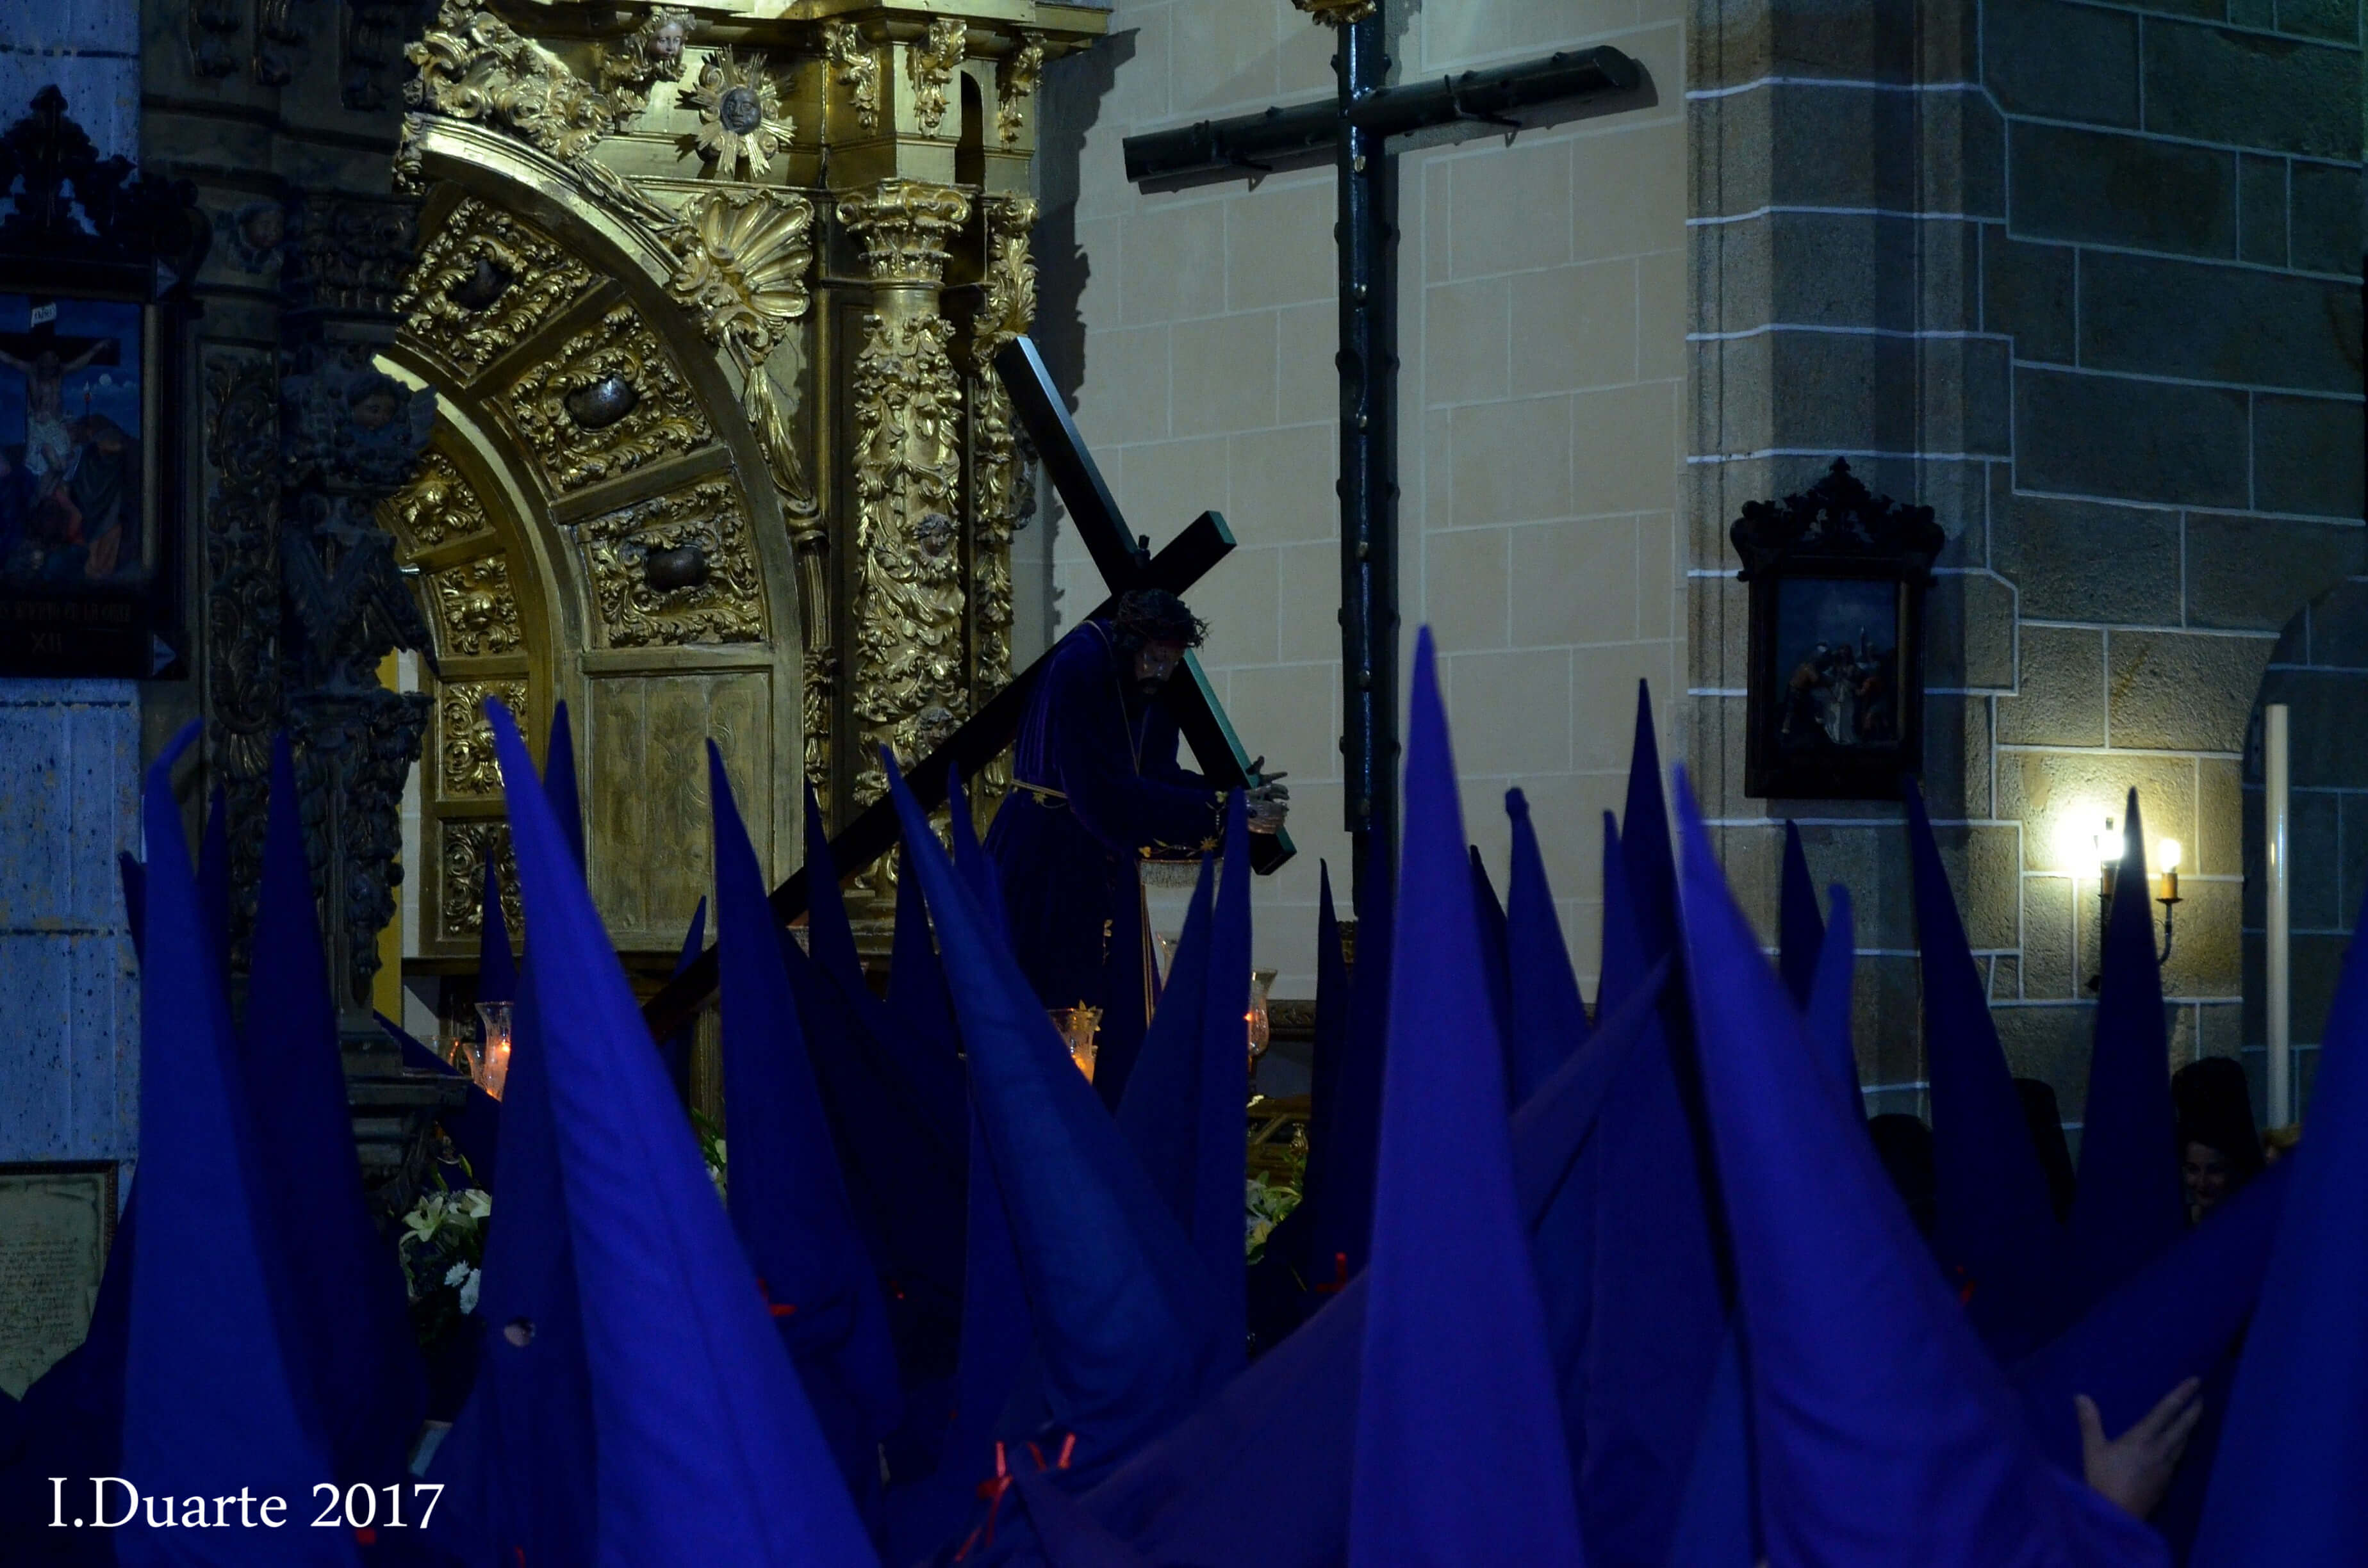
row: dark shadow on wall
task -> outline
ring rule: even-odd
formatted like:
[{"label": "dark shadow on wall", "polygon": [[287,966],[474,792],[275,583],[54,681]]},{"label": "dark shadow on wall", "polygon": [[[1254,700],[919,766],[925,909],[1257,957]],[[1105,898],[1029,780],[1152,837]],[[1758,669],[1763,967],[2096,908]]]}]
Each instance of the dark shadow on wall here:
[{"label": "dark shadow on wall", "polygon": [[[1046,67],[1040,89],[1039,146],[1035,162],[1040,214],[1032,241],[1038,269],[1036,313],[1031,334],[1064,399],[1074,412],[1085,372],[1085,331],[1080,301],[1094,264],[1078,244],[1076,212],[1087,134],[1097,122],[1119,68],[1133,58],[1138,45],[1135,30],[1111,34],[1084,51],[1061,58]],[[1113,142],[1105,154],[1115,160],[1119,151]]]}]

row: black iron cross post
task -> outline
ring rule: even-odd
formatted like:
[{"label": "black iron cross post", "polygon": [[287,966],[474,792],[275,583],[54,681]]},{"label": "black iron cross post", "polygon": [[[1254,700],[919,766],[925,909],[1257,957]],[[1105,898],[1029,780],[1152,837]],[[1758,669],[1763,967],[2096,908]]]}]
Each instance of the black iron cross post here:
[{"label": "black iron cross post", "polygon": [[1419,85],[1386,86],[1385,17],[1381,0],[1292,0],[1337,29],[1337,98],[1124,140],[1127,177],[1148,190],[1170,189],[1335,161],[1338,189],[1336,230],[1339,323],[1339,470],[1344,802],[1353,849],[1353,888],[1360,906],[1372,879],[1391,877],[1397,834],[1397,632],[1395,225],[1396,172],[1391,140],[1434,128],[1520,130],[1516,110],[1636,89],[1644,76],[1635,60],[1603,46]]},{"label": "black iron cross post", "polygon": [[[1033,344],[1022,335],[1000,350],[995,363],[1019,417],[1102,578],[1109,594],[1087,619],[1107,614],[1124,592],[1151,586],[1182,594],[1234,550],[1235,541],[1221,515],[1204,510],[1156,555],[1128,527]],[[1049,650],[985,704],[936,750],[906,771],[907,783],[925,810],[945,802],[953,772],[972,778],[1014,741],[1032,691],[1052,656]],[[1262,783],[1194,655],[1189,653],[1163,693],[1204,777],[1222,790]],[[689,1021],[717,986],[717,953],[712,947],[647,1002],[643,1012],[655,1038],[666,1039]],[[902,834],[892,801],[884,796],[861,811],[829,844],[834,866],[844,876],[866,867],[896,845]],[[802,868],[769,895],[772,909],[785,923],[805,913],[808,901],[808,872]],[[1292,857],[1295,849],[1286,831],[1251,838],[1252,869],[1269,875]]]}]

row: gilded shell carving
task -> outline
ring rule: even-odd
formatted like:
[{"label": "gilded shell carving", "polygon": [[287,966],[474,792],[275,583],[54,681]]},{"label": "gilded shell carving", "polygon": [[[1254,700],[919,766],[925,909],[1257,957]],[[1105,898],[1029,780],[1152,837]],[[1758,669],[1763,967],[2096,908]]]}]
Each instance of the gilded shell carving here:
[{"label": "gilded shell carving", "polygon": [[585,522],[575,530],[590,574],[605,645],[629,647],[760,641],[764,635],[762,585],[743,498],[733,482],[718,477]]},{"label": "gilded shell carving", "polygon": [[438,655],[472,657],[513,653],[521,648],[522,635],[505,555],[497,553],[429,573],[427,579],[439,637]]},{"label": "gilded shell carving", "polygon": [[497,818],[483,819],[441,819],[438,860],[441,888],[439,922],[445,938],[474,937],[483,928],[483,868],[489,850],[494,858],[498,898],[507,929],[514,937],[524,927],[522,903],[507,822]]},{"label": "gilded shell carving", "polygon": [[431,449],[422,456],[418,469],[410,481],[377,506],[379,525],[395,535],[406,558],[450,541],[491,531],[482,502],[445,453]]},{"label": "gilded shell carving", "polygon": [[671,297],[698,312],[708,340],[733,348],[747,363],[762,358],[809,309],[808,276],[814,256],[811,233],[815,210],[809,199],[793,192],[742,187],[700,194],[685,203],[679,222],[665,236],[678,263],[667,286]]},{"label": "gilded shell carving", "polygon": [[528,729],[528,691],[524,678],[454,682],[444,685],[438,694],[439,789],[446,796],[488,796],[500,794],[501,779],[491,727],[484,716],[484,704],[489,698],[502,702],[518,721],[522,731]]},{"label": "gilded shell carving", "polygon": [[518,217],[465,198],[423,251],[394,303],[407,341],[415,347],[443,359],[469,379],[593,284],[589,267]]},{"label": "gilded shell carving", "polygon": [[[507,398],[510,415],[524,440],[541,461],[548,481],[557,491],[572,490],[632,471],[654,460],[703,446],[712,437],[710,424],[674,361],[632,306],[621,304],[608,312],[599,323],[571,336],[553,356],[521,374]],[[588,428],[569,411],[571,395],[594,392],[613,378],[632,388],[632,407],[596,428]]]}]

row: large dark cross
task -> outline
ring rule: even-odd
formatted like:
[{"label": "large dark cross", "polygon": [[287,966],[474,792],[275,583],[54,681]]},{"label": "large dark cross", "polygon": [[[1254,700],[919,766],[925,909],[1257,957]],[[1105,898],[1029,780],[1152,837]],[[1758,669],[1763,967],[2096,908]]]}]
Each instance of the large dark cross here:
[{"label": "large dark cross", "polygon": [[[1184,593],[1232,551],[1235,543],[1221,515],[1204,510],[1157,554],[1128,527],[1032,342],[1023,335],[1006,347],[994,361],[1015,410],[1108,590],[1087,619],[1109,614],[1121,594],[1144,587]],[[1011,744],[1024,718],[1032,690],[1053,656],[1049,650],[986,702],[935,751],[905,771],[907,783],[925,810],[945,803],[954,773],[970,779]],[[1261,783],[1196,658],[1190,651],[1162,693],[1203,776],[1221,790]],[[893,801],[883,795],[862,811],[830,841],[831,860],[839,875],[852,875],[897,846],[902,835]],[[712,947],[646,1004],[643,1015],[655,1039],[666,1039],[689,1021],[718,983],[717,950]],[[1270,874],[1295,853],[1287,831],[1251,837],[1251,862],[1259,874]],[[802,868],[770,894],[771,908],[786,923],[808,908],[809,869]]]},{"label": "large dark cross", "polygon": [[1395,159],[1391,142],[1425,131],[1520,130],[1516,110],[1637,89],[1644,74],[1632,57],[1603,46],[1422,84],[1389,86],[1382,0],[1293,0],[1337,27],[1337,98],[1124,140],[1127,177],[1151,191],[1245,177],[1334,160],[1338,173],[1339,470],[1344,806],[1352,844],[1353,888],[1360,907],[1374,878],[1391,878],[1397,834],[1397,649]]}]

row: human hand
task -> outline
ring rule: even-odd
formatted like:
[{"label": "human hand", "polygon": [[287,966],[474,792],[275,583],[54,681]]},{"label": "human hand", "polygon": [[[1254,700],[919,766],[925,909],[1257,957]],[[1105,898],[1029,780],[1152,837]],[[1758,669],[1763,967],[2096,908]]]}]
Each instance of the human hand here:
[{"label": "human hand", "polygon": [[2136,1518],[2145,1519],[2161,1501],[2173,1472],[2202,1415],[2199,1379],[2190,1378],[2170,1391],[2157,1405],[2119,1437],[2109,1441],[2104,1435],[2100,1410],[2086,1394],[2076,1396],[2076,1410],[2081,1432],[2085,1478],[2091,1487]]}]

